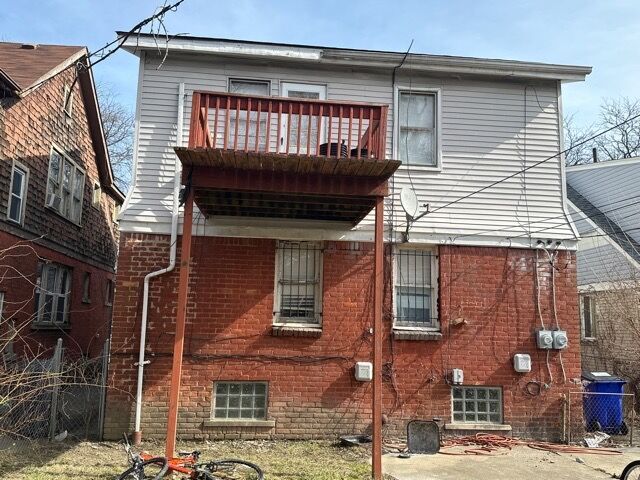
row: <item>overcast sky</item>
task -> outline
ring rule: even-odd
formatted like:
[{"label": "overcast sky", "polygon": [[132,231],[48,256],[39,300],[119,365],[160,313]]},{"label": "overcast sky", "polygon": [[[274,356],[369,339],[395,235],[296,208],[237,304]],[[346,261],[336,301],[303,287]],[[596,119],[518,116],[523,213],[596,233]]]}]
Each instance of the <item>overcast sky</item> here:
[{"label": "overcast sky", "polygon": [[[413,52],[537,61],[594,66],[594,70],[585,83],[565,85],[563,99],[565,111],[575,114],[581,125],[597,121],[598,105],[603,97],[640,97],[640,0],[600,0],[471,1],[393,0],[380,1],[260,0],[186,0],[178,11],[167,16],[166,23],[170,33],[187,33],[193,35],[358,48],[403,51],[414,38]],[[0,0],[0,40],[25,42],[85,45],[94,50],[113,39],[115,30],[127,30],[154,11],[162,0]],[[137,73],[136,58],[125,52],[119,52],[96,68],[96,77],[115,86],[124,102],[134,105]]]}]

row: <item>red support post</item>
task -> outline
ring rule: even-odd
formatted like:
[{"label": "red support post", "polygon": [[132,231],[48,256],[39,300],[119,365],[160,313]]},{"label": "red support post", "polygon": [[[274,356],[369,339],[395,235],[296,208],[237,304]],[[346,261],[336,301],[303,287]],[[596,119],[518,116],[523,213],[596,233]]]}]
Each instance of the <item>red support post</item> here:
[{"label": "red support post", "polygon": [[175,449],[179,398],[182,369],[182,362],[187,308],[188,288],[190,269],[190,258],[192,231],[194,196],[193,189],[189,188],[185,202],[180,263],[180,272],[178,290],[178,300],[171,380],[169,396],[169,409],[167,423],[166,448],[166,457],[171,458],[175,456]]},{"label": "red support post", "polygon": [[382,360],[382,311],[383,289],[383,254],[384,246],[383,239],[384,231],[383,227],[384,197],[378,195],[376,199],[375,214],[374,279],[374,311],[373,334],[373,381],[372,404],[372,479],[377,480],[382,480]]}]

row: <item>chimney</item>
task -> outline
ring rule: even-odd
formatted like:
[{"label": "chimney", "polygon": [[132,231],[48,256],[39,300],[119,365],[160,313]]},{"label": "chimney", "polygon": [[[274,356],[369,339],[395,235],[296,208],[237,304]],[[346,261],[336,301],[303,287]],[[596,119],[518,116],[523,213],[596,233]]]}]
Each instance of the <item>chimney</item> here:
[{"label": "chimney", "polygon": [[594,163],[598,163],[597,148],[593,147],[595,148],[592,148],[592,155],[593,161]]},{"label": "chimney", "polygon": [[38,46],[37,44],[22,44],[20,48],[22,49],[31,50],[35,50]]}]

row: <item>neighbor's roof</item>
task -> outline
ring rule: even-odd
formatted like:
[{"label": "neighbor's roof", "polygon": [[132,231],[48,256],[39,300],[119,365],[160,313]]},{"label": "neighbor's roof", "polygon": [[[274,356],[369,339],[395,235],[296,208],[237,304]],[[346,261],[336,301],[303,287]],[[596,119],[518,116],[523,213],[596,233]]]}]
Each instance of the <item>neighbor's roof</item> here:
[{"label": "neighbor's roof", "polygon": [[[60,73],[79,61],[86,67],[88,51],[86,47],[79,46],[47,45],[0,42],[0,82],[4,82],[13,93],[20,98],[24,97],[34,90],[42,83]],[[78,83],[82,93],[86,113],[97,162],[101,184],[105,187],[120,204],[124,201],[124,195],[115,184],[104,133],[92,71],[90,68],[82,68],[78,74]]]},{"label": "neighbor's roof", "polygon": [[[345,67],[361,67],[391,70],[399,65],[407,52],[381,51],[252,41],[179,35],[181,36],[169,36],[169,52],[185,52],[221,55],[235,57],[252,57],[275,60],[333,65],[341,65]],[[412,71],[466,75],[483,75],[516,78],[535,78],[568,81],[581,81],[592,71],[591,67],[481,58],[411,53],[410,60]],[[164,37],[158,38],[149,34],[138,34],[128,37],[123,47],[133,53],[148,50],[161,50],[162,55]],[[126,32],[116,32],[120,37],[125,36]]]},{"label": "neighbor's roof", "polygon": [[86,54],[86,48],[82,46],[50,45],[25,44],[21,43],[0,42],[0,78],[4,79],[14,91],[18,93],[23,92],[43,79],[52,75],[61,65],[74,60]]}]

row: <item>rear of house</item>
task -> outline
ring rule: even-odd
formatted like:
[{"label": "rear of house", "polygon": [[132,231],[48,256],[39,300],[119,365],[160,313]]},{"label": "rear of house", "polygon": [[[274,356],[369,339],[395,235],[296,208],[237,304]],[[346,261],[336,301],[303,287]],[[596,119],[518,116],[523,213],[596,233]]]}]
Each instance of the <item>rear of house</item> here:
[{"label": "rear of house", "polygon": [[[590,68],[443,56],[394,53],[184,37],[170,39],[166,59],[158,55],[153,39],[143,36],[124,45],[139,57],[135,179],[121,216],[120,254],[114,313],[110,377],[105,434],[113,439],[132,428],[158,438],[166,434],[176,317],[186,304],[183,375],[178,412],[178,436],[185,438],[318,438],[371,430],[371,368],[375,298],[374,207],[384,196],[384,211],[376,225],[384,226],[382,402],[383,423],[389,433],[402,433],[409,419],[440,417],[449,431],[511,431],[517,435],[558,438],[562,431],[563,396],[580,378],[580,350],[575,251],[578,237],[567,215],[561,147],[561,82],[583,80]],[[145,360],[138,417],[134,400],[140,360]],[[189,286],[184,305],[177,296],[182,273]],[[558,342],[538,349],[539,329]],[[186,243],[174,233],[174,225],[188,236]],[[152,274],[146,296],[144,276]]]}]

